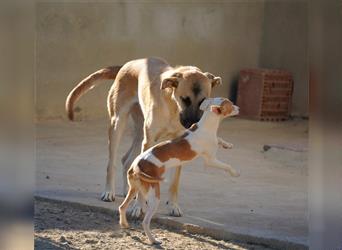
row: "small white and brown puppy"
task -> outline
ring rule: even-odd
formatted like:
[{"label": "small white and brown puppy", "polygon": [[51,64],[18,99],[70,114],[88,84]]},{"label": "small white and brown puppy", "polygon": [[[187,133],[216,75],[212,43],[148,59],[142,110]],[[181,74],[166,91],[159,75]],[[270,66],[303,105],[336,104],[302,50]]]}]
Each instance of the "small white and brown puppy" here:
[{"label": "small white and brown puppy", "polygon": [[158,207],[160,200],[160,182],[163,181],[163,176],[167,168],[176,167],[201,156],[205,159],[207,165],[213,167],[222,169],[228,172],[231,176],[238,177],[239,173],[229,165],[216,159],[216,153],[219,145],[225,148],[232,148],[233,145],[217,137],[217,131],[221,120],[226,117],[237,115],[239,112],[239,108],[226,98],[208,98],[203,101],[200,107],[204,112],[203,116],[197,124],[193,124],[182,136],[175,139],[159,143],[141,154],[134,160],[127,174],[129,189],[127,196],[119,208],[120,216],[120,223],[121,227],[125,228],[129,227],[126,216],[126,210],[130,202],[138,192],[145,200],[144,204],[140,204],[144,206],[145,214],[143,222],[143,228],[151,244],[156,244],[160,243],[152,236],[150,229],[150,222]]}]

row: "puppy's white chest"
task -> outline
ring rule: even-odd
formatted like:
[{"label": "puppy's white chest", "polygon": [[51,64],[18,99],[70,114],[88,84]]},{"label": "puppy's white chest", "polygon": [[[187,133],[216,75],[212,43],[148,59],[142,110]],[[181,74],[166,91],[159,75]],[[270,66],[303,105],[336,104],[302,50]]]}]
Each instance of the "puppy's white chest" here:
[{"label": "puppy's white chest", "polygon": [[217,140],[216,136],[202,136],[204,137],[198,136],[199,137],[195,138],[191,141],[192,147],[194,150],[201,153],[206,152],[212,152],[210,151],[216,150],[218,141]]}]

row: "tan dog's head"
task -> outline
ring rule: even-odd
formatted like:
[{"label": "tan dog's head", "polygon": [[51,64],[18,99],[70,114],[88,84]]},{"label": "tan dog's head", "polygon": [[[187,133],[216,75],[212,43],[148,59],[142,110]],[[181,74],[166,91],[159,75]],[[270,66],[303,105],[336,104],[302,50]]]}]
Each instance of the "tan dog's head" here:
[{"label": "tan dog's head", "polygon": [[222,116],[222,118],[238,115],[239,113],[239,107],[233,104],[229,99],[220,97],[216,97],[218,98],[208,98],[203,101],[200,107],[201,110],[206,111],[210,111],[218,115]]},{"label": "tan dog's head", "polygon": [[217,85],[221,84],[221,77],[216,77],[210,73],[206,72],[206,73],[201,72],[198,68],[189,66],[183,66],[178,68],[177,68],[166,77],[162,78],[161,87],[159,88],[172,91],[172,97],[177,104],[179,112],[179,116],[181,124],[186,128],[188,128],[194,123],[198,122],[202,116],[203,112],[199,107],[204,100],[210,96],[212,88]]}]

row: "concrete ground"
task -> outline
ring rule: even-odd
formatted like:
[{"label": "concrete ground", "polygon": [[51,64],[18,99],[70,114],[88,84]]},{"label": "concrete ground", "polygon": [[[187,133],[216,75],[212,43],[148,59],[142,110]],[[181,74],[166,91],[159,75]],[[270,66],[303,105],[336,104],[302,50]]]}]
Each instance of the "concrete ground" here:
[{"label": "concrete ground", "polygon": [[[307,223],[307,155],[306,151],[308,132],[307,121],[297,120],[275,123],[268,122],[250,121],[239,119],[226,119],[220,126],[219,135],[226,140],[234,144],[234,148],[230,150],[219,149],[218,158],[230,164],[241,172],[241,177],[233,179],[217,169],[209,169],[205,167],[202,160],[197,160],[184,167],[182,172],[179,202],[184,214],[181,218],[172,218],[175,222],[189,223],[220,232],[226,232],[233,237],[241,235],[246,236],[248,240],[257,240],[275,242],[280,241],[307,245],[308,232]],[[104,187],[107,159],[107,120],[95,121],[72,122],[58,121],[42,121],[37,123],[37,158],[36,195],[49,198],[82,203],[95,206],[116,209],[123,198],[118,198],[115,203],[103,203],[99,198]],[[131,128],[123,138],[119,152],[121,156],[125,153],[131,142]],[[118,161],[117,188],[117,193],[122,193],[121,165]],[[164,205],[161,203],[159,216],[168,219]],[[264,153],[263,148],[264,144],[279,145],[281,147],[272,147]],[[167,182],[162,189],[162,198],[166,199]]]}]

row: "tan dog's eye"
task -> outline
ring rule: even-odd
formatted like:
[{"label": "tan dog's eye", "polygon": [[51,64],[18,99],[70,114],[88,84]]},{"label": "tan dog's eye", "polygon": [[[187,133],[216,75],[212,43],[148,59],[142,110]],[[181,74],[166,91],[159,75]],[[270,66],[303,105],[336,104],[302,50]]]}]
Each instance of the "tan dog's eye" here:
[{"label": "tan dog's eye", "polygon": [[185,106],[190,106],[192,102],[191,101],[190,97],[181,97],[183,96],[180,97]]}]

